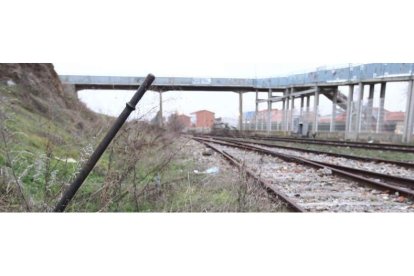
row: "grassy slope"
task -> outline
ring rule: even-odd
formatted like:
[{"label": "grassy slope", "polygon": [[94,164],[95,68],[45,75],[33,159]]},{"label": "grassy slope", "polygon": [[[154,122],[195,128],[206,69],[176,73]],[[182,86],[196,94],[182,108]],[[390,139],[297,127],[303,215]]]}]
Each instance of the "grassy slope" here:
[{"label": "grassy slope", "polygon": [[[4,132],[7,137],[6,142],[2,138],[0,149],[0,166],[4,166],[9,162],[8,167],[12,167],[16,175],[21,178],[27,196],[32,198],[34,202],[34,210],[44,210],[44,203],[51,207],[55,201],[63,183],[67,183],[78,169],[78,164],[62,161],[69,158],[79,160],[82,155],[82,151],[96,142],[85,132],[77,133],[74,126],[49,117],[43,114],[31,111],[21,105],[18,94],[25,92],[24,88],[18,86],[12,87],[0,86],[0,96],[2,97],[1,108],[5,117],[2,121]],[[94,171],[86,183],[86,187],[103,179],[103,175],[96,173],[99,169]],[[100,165],[105,164],[105,157]],[[15,182],[13,178],[8,184]],[[10,160],[6,160],[8,153]],[[17,205],[16,211],[20,209]]]}]

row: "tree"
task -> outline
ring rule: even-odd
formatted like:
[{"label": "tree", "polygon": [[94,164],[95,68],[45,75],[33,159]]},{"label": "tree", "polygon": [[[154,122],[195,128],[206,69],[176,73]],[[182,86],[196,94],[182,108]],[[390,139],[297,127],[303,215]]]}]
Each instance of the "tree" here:
[{"label": "tree", "polygon": [[175,132],[179,132],[183,130],[185,127],[185,125],[179,119],[179,117],[177,113],[172,113],[168,119],[168,126],[167,124],[168,129]]}]

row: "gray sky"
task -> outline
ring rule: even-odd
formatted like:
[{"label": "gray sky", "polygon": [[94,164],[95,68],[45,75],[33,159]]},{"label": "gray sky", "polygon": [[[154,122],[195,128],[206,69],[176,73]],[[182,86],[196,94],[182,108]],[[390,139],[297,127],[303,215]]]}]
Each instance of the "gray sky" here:
[{"label": "gray sky", "polygon": [[[349,0],[345,1],[305,0],[274,1],[264,0],[231,1],[215,0],[202,1],[180,0],[175,1],[163,0],[139,1],[119,0],[115,2],[101,0],[98,5],[93,1],[69,1],[65,6],[59,1],[28,1],[23,5],[18,1],[11,1],[10,6],[0,18],[3,28],[1,36],[11,43],[1,43],[1,62],[53,62],[58,72],[64,74],[131,75],[143,76],[150,72],[158,76],[229,77],[266,77],[300,71],[330,64],[384,62],[410,62],[413,58],[412,37],[404,26],[412,26],[412,10],[401,0],[375,2],[375,13],[371,1]],[[237,98],[235,94],[209,94],[183,93],[177,94],[169,93],[164,97],[166,101],[165,110],[170,112],[176,110],[186,113],[205,108],[216,112],[218,116],[235,116],[237,112]],[[125,91],[108,93],[99,91],[89,92],[80,92],[80,97],[94,110],[117,115],[130,96]],[[147,94],[140,105],[141,109],[151,109],[158,99]],[[253,97],[250,93],[244,100],[246,111],[254,109]],[[393,95],[390,99],[397,102],[393,109],[400,110],[405,108],[403,102]],[[13,11],[18,12],[18,17],[26,20],[17,20]],[[58,12],[51,12],[55,8]]]},{"label": "gray sky", "polygon": [[[24,24],[12,33],[3,33],[4,38],[24,32],[27,36],[13,36],[14,46],[4,51],[8,58],[13,50],[25,62],[35,60],[51,60],[60,74],[132,75],[144,76],[150,72],[157,76],[220,77],[266,77],[312,70],[319,66],[348,63],[395,62],[409,62],[413,54],[411,37],[402,26],[411,26],[412,11],[398,0],[394,0],[392,6],[386,1],[375,2],[375,13],[372,12],[372,5],[369,1],[351,0],[335,2],[323,0],[305,1],[292,0],[286,1],[253,0],[247,1],[227,1],[217,0],[201,1],[179,0],[126,1],[118,0],[116,5],[103,1],[99,2],[99,12],[94,12],[92,19],[89,10],[96,11],[96,4],[82,1],[82,10],[75,4],[67,5],[62,13],[50,14],[48,5],[41,14],[31,15],[30,10],[39,4],[34,2],[25,8],[21,15],[32,19],[30,24]],[[217,116],[234,117],[239,109],[236,93],[169,93],[164,96],[166,113],[176,111],[187,113],[201,109],[211,109]],[[115,115],[119,113],[130,96],[128,92],[84,92],[78,95],[93,109]],[[140,104],[141,109],[150,109],[156,105],[157,98],[149,93]],[[405,108],[403,102],[396,97],[390,97],[390,108],[400,110]],[[254,97],[251,93],[245,96],[244,107],[246,111],[254,109]],[[50,36],[51,21],[62,23]],[[6,19],[5,24],[16,21],[6,13],[1,17]],[[26,42],[30,39],[37,42],[28,47]],[[1,47],[8,47],[8,42]],[[21,10],[17,3],[16,9]]]}]

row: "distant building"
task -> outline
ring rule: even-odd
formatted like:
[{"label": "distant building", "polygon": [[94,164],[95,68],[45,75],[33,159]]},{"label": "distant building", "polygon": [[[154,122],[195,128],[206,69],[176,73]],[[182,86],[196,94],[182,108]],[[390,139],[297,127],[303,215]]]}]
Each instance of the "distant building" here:
[{"label": "distant building", "polygon": [[212,127],[214,124],[215,113],[212,112],[207,110],[202,110],[191,113],[194,114],[196,116],[195,121],[195,127],[198,128],[212,128]]},{"label": "distant building", "polygon": [[179,115],[177,115],[177,119],[180,124],[181,125],[185,128],[190,128],[191,126],[191,117],[183,114]]}]

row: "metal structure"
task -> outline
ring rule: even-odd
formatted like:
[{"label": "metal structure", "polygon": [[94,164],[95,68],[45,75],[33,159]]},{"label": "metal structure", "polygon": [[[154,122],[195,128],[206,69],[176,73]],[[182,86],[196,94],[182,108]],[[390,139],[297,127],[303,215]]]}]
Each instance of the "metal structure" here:
[{"label": "metal structure", "polygon": [[[243,93],[256,92],[256,114],[257,116],[259,103],[267,103],[267,121],[265,125],[268,132],[272,131],[272,125],[269,121],[273,103],[282,102],[283,106],[283,120],[281,124],[284,132],[291,133],[302,131],[302,133],[317,133],[321,131],[319,121],[319,99],[322,94],[332,102],[332,114],[327,131],[332,132],[338,131],[339,127],[336,123],[336,117],[339,111],[344,111],[346,115],[344,126],[345,138],[358,139],[360,134],[367,132],[374,134],[381,134],[384,130],[384,105],[386,94],[386,84],[390,82],[408,82],[409,86],[403,131],[401,138],[402,142],[413,142],[414,108],[414,63],[373,63],[371,64],[350,65],[337,68],[320,68],[312,72],[278,77],[254,79],[220,78],[186,78],[160,77],[153,83],[151,90],[160,92],[160,98],[165,91],[229,91],[239,93],[239,129],[243,131]],[[71,86],[74,91],[85,89],[135,89],[143,81],[142,77],[79,76],[68,75],[61,75],[60,80],[65,84]],[[380,106],[376,114],[374,114],[373,102],[375,85],[381,85],[380,100]],[[348,96],[339,93],[339,86],[349,86]],[[367,105],[363,101],[365,86],[369,86],[369,95]],[[268,96],[266,99],[259,99],[258,92],[267,92]],[[299,108],[295,107],[295,100],[300,100]],[[256,117],[254,130],[257,130],[258,123]],[[313,107],[310,106],[310,97],[313,97]],[[356,101],[354,97],[354,91],[358,92]],[[160,99],[160,111],[162,110],[162,103]]]}]

